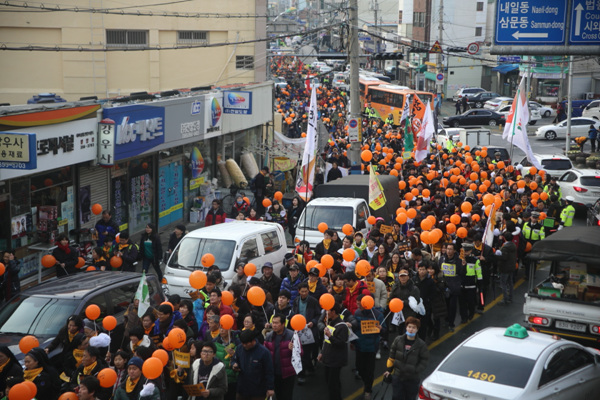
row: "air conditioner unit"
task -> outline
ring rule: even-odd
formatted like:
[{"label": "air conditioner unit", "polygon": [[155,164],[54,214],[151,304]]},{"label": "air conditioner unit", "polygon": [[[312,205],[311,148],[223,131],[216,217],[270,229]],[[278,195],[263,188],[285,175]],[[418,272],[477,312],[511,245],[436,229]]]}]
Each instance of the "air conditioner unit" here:
[{"label": "air conditioner unit", "polygon": [[584,96],[584,97],[586,100],[590,100],[594,99],[594,92],[586,92]]}]

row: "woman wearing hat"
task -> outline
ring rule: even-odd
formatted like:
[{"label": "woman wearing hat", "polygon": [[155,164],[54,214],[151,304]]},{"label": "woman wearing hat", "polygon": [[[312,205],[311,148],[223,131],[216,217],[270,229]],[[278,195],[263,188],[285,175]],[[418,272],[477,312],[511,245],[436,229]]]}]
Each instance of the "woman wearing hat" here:
[{"label": "woman wearing hat", "polygon": [[155,384],[150,381],[142,375],[143,360],[138,357],[133,357],[129,362],[127,367],[128,377],[116,391],[113,400],[160,400],[160,394],[158,389]]},{"label": "woman wearing hat", "polygon": [[24,380],[31,381],[36,385],[37,389],[36,400],[53,400],[57,399],[60,392],[60,380],[55,369],[49,365],[47,354],[40,348],[34,348],[25,355],[24,360],[25,369],[23,373]]},{"label": "woman wearing hat", "polygon": [[23,377],[23,372],[22,368],[12,352],[7,346],[0,346],[0,396],[7,395],[6,388],[7,390],[6,381],[8,377]]}]

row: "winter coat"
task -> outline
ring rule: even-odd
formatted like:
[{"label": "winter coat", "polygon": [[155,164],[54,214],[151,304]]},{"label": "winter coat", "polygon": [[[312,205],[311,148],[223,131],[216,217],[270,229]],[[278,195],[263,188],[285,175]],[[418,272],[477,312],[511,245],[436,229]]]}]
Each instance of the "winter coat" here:
[{"label": "winter coat", "polygon": [[112,400],[160,400],[160,393],[158,388],[154,382],[150,381],[154,386],[154,388],[151,395],[141,396],[140,393],[143,389],[143,385],[147,383],[147,379],[142,376],[139,380],[134,388],[131,393],[126,393],[126,386],[127,378],[123,379],[123,383],[115,392],[114,396]]},{"label": "winter coat", "polygon": [[373,281],[375,284],[375,292],[371,294],[374,299],[375,303],[375,307],[383,309],[386,307],[388,300],[388,295],[387,288],[385,283],[379,279],[374,279]]},{"label": "winter coat", "polygon": [[431,298],[431,310],[433,318],[445,318],[447,315],[447,307],[445,293],[447,288],[444,277],[442,272],[439,272],[438,276],[436,280],[434,280],[434,291]]},{"label": "winter coat", "polygon": [[389,260],[391,259],[389,257],[386,253],[383,257],[381,261],[379,261],[379,252],[376,252],[374,256],[371,258],[370,262],[374,270],[375,268],[375,271],[378,267],[387,265]]},{"label": "winter coat", "polygon": [[357,304],[357,299],[360,294],[370,295],[370,292],[366,285],[363,281],[358,281],[354,291],[350,291],[350,287],[345,289],[345,297],[342,303],[344,307],[348,309],[353,316],[358,307]]},{"label": "winter coat", "polygon": [[[293,340],[293,331],[289,329],[284,329],[279,346],[279,362],[281,367],[281,371],[274,371],[274,375],[280,375],[284,379],[296,375],[296,372],[292,365],[292,350],[289,349],[289,345]],[[264,346],[270,351],[274,366],[275,364],[275,346],[274,342],[277,335],[273,332],[269,332],[266,336]]]},{"label": "winter coat", "polygon": [[434,295],[435,289],[435,283],[431,277],[426,276],[422,281],[417,274],[414,279],[415,284],[419,290],[419,293],[422,299],[426,310],[429,312],[431,311],[431,302]]},{"label": "winter coat", "polygon": [[298,295],[298,285],[303,282],[304,278],[303,278],[302,274],[299,273],[295,280],[292,283],[291,276],[289,275],[283,279],[281,284],[280,291],[286,289],[284,290],[288,290],[291,294],[291,298],[290,302],[294,301]]},{"label": "winter coat", "polygon": [[416,335],[414,343],[408,351],[405,350],[406,341],[406,334],[396,337],[390,349],[389,359],[393,362],[393,374],[398,377],[401,381],[410,380],[416,380],[420,379],[420,374],[426,369],[429,358],[429,352],[426,343]]},{"label": "winter coat", "polygon": [[316,284],[315,291],[313,292],[309,290],[309,296],[313,297],[314,298],[318,301],[323,294],[327,293],[327,289],[322,283],[320,278],[319,277]]},{"label": "winter coat", "polygon": [[364,334],[361,333],[361,322],[368,320],[379,320],[380,326],[383,321],[383,314],[376,309],[364,310],[358,309],[354,315],[354,320],[351,322],[353,331],[359,338],[353,342],[357,350],[361,352],[370,352],[375,353],[379,350],[380,333]]},{"label": "winter coat", "polygon": [[205,226],[209,226],[224,223],[226,218],[226,214],[223,209],[219,207],[216,211],[212,208],[208,211],[205,220]]},{"label": "winter coat", "polygon": [[[65,251],[58,247],[55,248],[52,253],[56,260],[56,273],[57,277],[61,277],[74,274],[78,272],[75,266],[79,263],[79,254],[76,248],[69,246],[70,253],[68,255]],[[60,266],[60,264],[64,263],[65,267]]]},{"label": "winter coat", "polygon": [[[215,359],[210,373],[205,388],[211,392],[207,398],[208,399],[223,400],[228,389],[227,376],[225,365],[217,359]],[[198,384],[198,374],[200,365],[203,361],[200,359],[196,359],[193,363],[191,368],[192,380],[192,384]],[[190,400],[200,400],[206,397],[190,397]]]},{"label": "winter coat", "polygon": [[[4,275],[0,279],[2,282],[0,286],[4,292],[4,300],[8,301],[14,296],[20,292],[20,281],[18,276],[19,272],[19,268],[18,264],[16,260],[10,260],[5,267],[6,267],[6,271]],[[0,297],[0,304],[2,300]]]},{"label": "winter coat", "polygon": [[[311,329],[314,337],[317,338],[318,334],[317,325],[319,317],[321,313],[321,309],[318,300],[317,300],[309,295],[306,299],[306,311],[304,316],[306,319],[307,324],[311,322],[313,323],[313,327]],[[300,314],[299,307],[301,299],[299,295],[294,301],[292,307],[292,316],[295,315]]]},{"label": "winter coat", "polygon": [[37,393],[35,398],[38,400],[54,400],[58,398],[58,394],[60,391],[60,380],[58,377],[58,375],[54,369],[44,367],[40,374],[38,374],[32,382],[36,385],[37,389]]},{"label": "winter coat", "polygon": [[119,231],[119,227],[117,223],[111,219],[106,222],[101,218],[95,225],[96,232],[98,233],[98,238],[97,242],[100,246],[104,244],[105,237],[104,232],[107,232],[109,236],[110,236],[114,239]]},{"label": "winter coat", "polygon": [[17,360],[12,356],[7,365],[3,369],[0,373],[0,392],[3,393],[6,389],[6,379],[9,377],[23,377],[23,369]]},{"label": "winter coat", "polygon": [[[228,357],[228,353],[226,352],[226,348],[229,344],[226,345],[224,341],[219,334],[214,340],[217,350],[215,357],[222,361],[225,366],[227,377],[227,382],[232,383],[237,382],[237,372],[233,371],[231,363],[231,357]],[[234,345],[233,349],[235,350],[238,346],[241,346],[241,342],[239,340],[239,331],[235,331],[231,330],[229,333],[230,337],[230,344]]]},{"label": "winter coat", "polygon": [[451,259],[446,255],[442,256],[440,260],[440,269],[444,274],[445,279],[451,295],[459,295],[461,290],[462,279],[466,274],[466,269],[461,260],[457,251]]},{"label": "winter coat", "polygon": [[517,248],[515,244],[511,241],[504,243],[500,249],[501,254],[495,256],[497,261],[498,271],[505,274],[514,272],[516,268],[517,258]]},{"label": "winter coat", "polygon": [[328,367],[339,368],[346,366],[348,362],[348,345],[347,343],[349,335],[349,329],[345,322],[339,317],[329,322],[328,326],[330,330],[333,330],[331,337],[324,336],[324,340],[322,350],[322,361],[324,365]]},{"label": "winter coat", "polygon": [[144,246],[145,241],[150,240],[152,244],[153,257],[152,260],[156,266],[160,266],[160,261],[162,258],[162,246],[161,241],[159,235],[153,232],[151,236],[144,232],[140,238],[139,247],[139,254],[138,258],[143,259],[149,259],[145,253],[145,244]]},{"label": "winter coat", "polygon": [[405,319],[409,317],[418,317],[416,312],[409,306],[409,297],[414,297],[418,304],[420,297],[420,293],[414,282],[409,279],[405,286],[398,282],[394,285],[390,294],[390,300],[394,298],[398,298],[402,300],[406,306],[402,310]]},{"label": "winter coat", "polygon": [[260,279],[262,288],[267,292],[271,294],[271,300],[274,304],[278,297],[281,286],[282,280],[281,278],[274,274],[268,279],[263,275]]},{"label": "winter coat", "polygon": [[132,243],[128,240],[128,246],[124,248],[120,249],[120,245],[118,243],[113,251],[120,251],[122,254],[121,258],[122,258],[123,263],[120,269],[126,272],[135,272],[136,267],[135,264],[139,257],[139,248],[137,244]]},{"label": "winter coat", "polygon": [[339,250],[341,246],[338,245],[338,243],[332,240],[330,244],[328,249],[326,249],[322,241],[317,244],[315,248],[315,259],[320,262],[322,256],[326,254],[334,254]]},{"label": "winter coat", "polygon": [[247,350],[242,346],[238,346],[234,355],[233,364],[237,364],[240,369],[237,384],[237,392],[243,396],[256,397],[266,397],[267,390],[274,390],[274,377],[273,364],[270,351],[262,345],[257,342],[255,346]]}]

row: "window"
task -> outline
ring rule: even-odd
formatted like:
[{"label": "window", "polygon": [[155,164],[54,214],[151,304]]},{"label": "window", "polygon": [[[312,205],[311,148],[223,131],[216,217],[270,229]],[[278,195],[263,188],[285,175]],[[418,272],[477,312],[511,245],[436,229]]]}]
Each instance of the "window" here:
[{"label": "window", "polygon": [[192,271],[202,267],[201,259],[204,254],[211,253],[215,258],[214,266],[216,265],[223,271],[228,270],[230,266],[236,244],[234,240],[226,240],[184,237],[173,253],[168,262],[169,268],[186,269]]},{"label": "window", "polygon": [[595,363],[593,357],[588,353],[581,349],[574,347],[559,349],[558,352],[553,354],[549,360],[546,363],[540,379],[539,387],[562,377],[576,370]]},{"label": "window", "polygon": [[476,10],[479,11],[483,11],[484,9],[484,2],[477,2],[477,6]]},{"label": "window", "polygon": [[243,69],[250,70],[254,69],[254,57],[252,56],[236,56],[236,69]]},{"label": "window", "polygon": [[475,30],[475,36],[482,36],[482,27],[476,27]]},{"label": "window", "polygon": [[113,314],[117,314],[124,313],[127,309],[131,301],[135,295],[137,290],[138,284],[133,283],[111,289],[108,293],[108,295],[113,305]]},{"label": "window", "polygon": [[545,159],[540,161],[545,170],[568,170],[572,168],[572,165],[569,159]]},{"label": "window", "polygon": [[272,231],[265,233],[261,234],[261,238],[264,246],[264,255],[277,251],[281,248],[281,244],[278,236],[277,231]]},{"label": "window", "polygon": [[243,244],[240,256],[247,261],[249,261],[259,256],[258,248],[257,244],[256,239],[249,239]]},{"label": "window", "polygon": [[343,225],[353,220],[353,213],[354,211],[352,207],[320,206],[311,206],[305,208],[305,217],[300,219],[297,230],[303,230],[306,224],[306,229],[313,230],[317,230],[320,222],[325,222],[331,230],[341,230]]},{"label": "window", "polygon": [[107,46],[118,47],[142,47],[148,44],[148,30],[106,30],[106,40]]},{"label": "window", "polygon": [[600,187],[600,177],[596,176],[581,176],[580,181],[583,186],[596,187]]},{"label": "window", "polygon": [[425,25],[425,12],[414,12],[413,17],[413,25],[416,27],[424,27]]},{"label": "window", "polygon": [[80,315],[85,318],[85,311],[87,307],[92,304],[97,305],[100,309],[100,318],[104,318],[106,316],[111,314],[111,310],[109,310],[109,306],[106,300],[106,295],[103,293],[97,295],[90,299],[82,309]]},{"label": "window", "polygon": [[194,44],[208,44],[208,32],[204,31],[178,31],[178,35],[177,40],[178,43],[189,44],[193,43]]},{"label": "window", "polygon": [[577,175],[576,174],[572,172],[569,172],[567,173],[561,177],[560,181],[565,182],[573,182],[577,179]]}]

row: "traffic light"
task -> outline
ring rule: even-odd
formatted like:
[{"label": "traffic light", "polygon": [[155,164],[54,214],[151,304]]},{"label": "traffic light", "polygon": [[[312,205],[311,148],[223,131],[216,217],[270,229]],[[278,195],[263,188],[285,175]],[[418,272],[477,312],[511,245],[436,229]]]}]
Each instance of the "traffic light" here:
[{"label": "traffic light", "polygon": [[374,53],[372,57],[373,60],[403,60],[404,58],[403,54],[399,52],[385,52],[381,53]]}]

